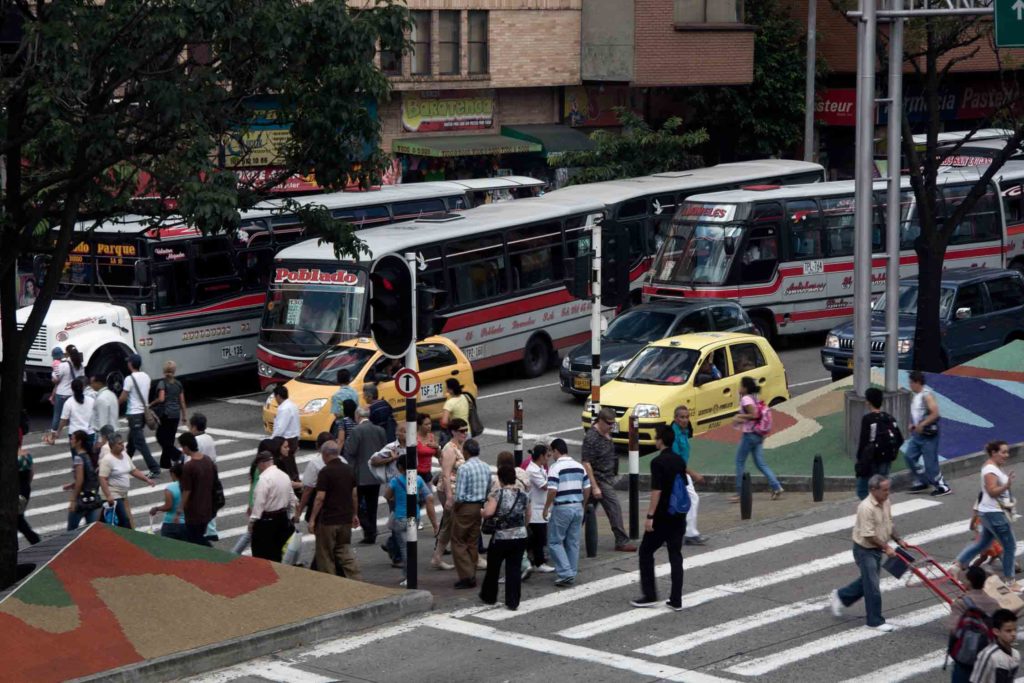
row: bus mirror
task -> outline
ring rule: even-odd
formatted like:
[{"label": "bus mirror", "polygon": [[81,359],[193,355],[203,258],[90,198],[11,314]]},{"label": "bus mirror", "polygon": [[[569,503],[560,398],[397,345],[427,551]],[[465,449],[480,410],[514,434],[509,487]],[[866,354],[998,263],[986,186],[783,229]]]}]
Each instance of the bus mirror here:
[{"label": "bus mirror", "polygon": [[731,236],[727,236],[724,240],[725,253],[730,256],[734,255],[736,250],[735,238]]},{"label": "bus mirror", "polygon": [[33,274],[36,281],[41,285],[45,278],[50,259],[49,255],[41,254],[36,254],[33,259]]},{"label": "bus mirror", "polygon": [[574,258],[565,258],[564,263],[566,277],[564,281],[565,287],[575,299],[586,299],[590,298],[591,270],[591,259],[588,255]]},{"label": "bus mirror", "polygon": [[139,260],[135,264],[135,278],[136,282],[139,287],[148,287],[150,284],[150,274],[148,265],[145,261]]}]

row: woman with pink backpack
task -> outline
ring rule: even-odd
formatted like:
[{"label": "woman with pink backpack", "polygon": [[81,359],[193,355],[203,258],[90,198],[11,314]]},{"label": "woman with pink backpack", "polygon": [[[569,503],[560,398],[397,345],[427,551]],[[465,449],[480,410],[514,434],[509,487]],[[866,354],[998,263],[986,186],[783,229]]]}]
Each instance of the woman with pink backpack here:
[{"label": "woman with pink backpack", "polygon": [[752,377],[746,376],[741,378],[740,391],[740,410],[733,422],[738,425],[743,433],[736,455],[736,495],[730,498],[730,502],[736,503],[740,501],[741,484],[748,456],[753,453],[755,465],[768,480],[771,490],[771,500],[778,500],[784,491],[776,476],[764,461],[763,448],[763,441],[771,429],[771,410],[758,396],[760,388]]}]

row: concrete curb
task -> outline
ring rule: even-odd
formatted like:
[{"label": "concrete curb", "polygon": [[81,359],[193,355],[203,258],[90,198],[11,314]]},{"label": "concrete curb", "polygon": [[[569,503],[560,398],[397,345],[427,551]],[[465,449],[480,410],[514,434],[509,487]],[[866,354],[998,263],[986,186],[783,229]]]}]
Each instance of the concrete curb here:
[{"label": "concrete curb", "polygon": [[[940,466],[943,476],[948,478],[972,471],[978,472],[988,456],[983,450],[944,462]],[[735,488],[735,476],[730,474],[704,474],[705,484],[699,487],[701,491],[722,492],[733,493]],[[812,488],[812,476],[785,475],[777,477],[785,490],[795,492],[810,492]],[[854,491],[856,486],[856,478],[852,476],[825,477],[825,491]],[[909,469],[892,474],[893,491],[903,490],[910,487],[915,480]],[[767,479],[748,463],[748,472],[751,472],[751,483],[752,491],[769,491]],[[1010,458],[1018,458],[1024,455],[1024,443],[1010,444]],[[629,475],[621,475],[615,486],[616,490],[628,490]],[[650,474],[640,474],[640,489],[644,490],[650,487]],[[813,454],[808,463],[809,470],[813,460]],[[851,460],[850,469],[853,469]]]},{"label": "concrete curb", "polygon": [[429,611],[433,606],[433,595],[428,591],[414,590],[338,612],[319,616],[303,622],[289,624],[256,633],[75,679],[71,683],[90,681],[114,681],[126,683],[171,681],[225,667],[283,650],[326,640],[354,631],[368,629],[409,616]]}]

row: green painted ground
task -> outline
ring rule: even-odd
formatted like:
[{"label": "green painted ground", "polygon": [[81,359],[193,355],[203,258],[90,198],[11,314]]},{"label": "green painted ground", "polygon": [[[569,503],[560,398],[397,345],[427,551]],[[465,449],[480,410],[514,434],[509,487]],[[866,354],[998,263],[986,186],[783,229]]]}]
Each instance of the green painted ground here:
[{"label": "green painted ground", "polygon": [[238,556],[229,552],[163,537],[158,535],[137,532],[115,527],[108,527],[125,540],[135,545],[154,557],[166,560],[198,560],[224,564],[237,560]]},{"label": "green painted ground", "polygon": [[28,581],[18,588],[16,595],[17,599],[24,603],[49,607],[71,607],[75,604],[51,568],[45,567],[36,574]]},{"label": "green painted ground", "polygon": [[966,366],[998,371],[1020,372],[1024,367],[1024,341],[1017,340],[963,364]]}]

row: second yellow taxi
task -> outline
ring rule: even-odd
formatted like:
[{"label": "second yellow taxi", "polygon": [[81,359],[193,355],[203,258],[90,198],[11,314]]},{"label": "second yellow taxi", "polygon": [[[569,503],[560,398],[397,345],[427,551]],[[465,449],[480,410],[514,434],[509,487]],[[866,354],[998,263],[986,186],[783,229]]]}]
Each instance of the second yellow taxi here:
[{"label": "second yellow taxi", "polygon": [[[337,375],[340,370],[347,369],[351,377],[350,385],[361,397],[363,384],[371,382],[377,383],[380,398],[386,400],[395,410],[399,423],[404,419],[405,399],[398,392],[394,382],[394,373],[404,365],[400,360],[392,360],[382,354],[368,337],[344,341],[324,352],[296,377],[286,383],[290,398],[299,409],[301,426],[300,439],[305,441],[314,440],[322,432],[330,430],[335,418],[331,410],[331,398],[338,389]],[[416,411],[428,414],[436,421],[440,416],[446,399],[445,381],[453,376],[461,383],[464,391],[475,398],[477,391],[470,362],[456,345],[445,337],[434,336],[417,343],[417,356],[421,385]],[[264,427],[267,433],[272,432],[277,406],[271,394],[264,405],[263,414]]]},{"label": "second yellow taxi", "polygon": [[[616,444],[628,445],[629,419],[635,415],[639,421],[639,440],[641,447],[653,447],[657,425],[671,423],[675,407],[683,405],[689,407],[694,434],[698,434],[726,423],[738,412],[740,379],[751,376],[761,388],[760,398],[771,406],[789,398],[786,370],[767,340],[755,335],[725,332],[680,335],[656,341],[643,348],[610,383],[601,387],[601,406],[613,409],[617,418],[612,433]],[[590,427],[592,404],[588,401],[582,416],[584,430]]]}]

